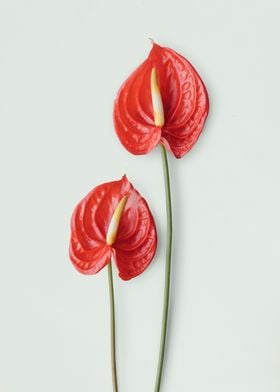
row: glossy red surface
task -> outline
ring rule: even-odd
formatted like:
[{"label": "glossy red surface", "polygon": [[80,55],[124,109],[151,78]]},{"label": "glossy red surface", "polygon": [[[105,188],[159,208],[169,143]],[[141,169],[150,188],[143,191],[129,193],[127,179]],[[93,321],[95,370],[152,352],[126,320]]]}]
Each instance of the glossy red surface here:
[{"label": "glossy red surface", "polygon": [[[145,199],[137,192],[125,176],[119,181],[109,182],[96,187],[77,205],[72,216],[71,227],[70,254],[70,258],[73,264],[78,271],[84,274],[94,274],[98,272],[109,263],[111,259],[115,260],[119,272],[119,276],[124,280],[128,280],[140,274],[148,267],[154,256],[157,245],[157,235],[154,220]],[[128,198],[121,218],[117,234],[116,241],[111,246],[106,243],[106,236],[112,216],[120,200],[127,194]]]},{"label": "glossy red surface", "polygon": [[[126,149],[136,155],[149,153],[160,142],[179,159],[190,150],[198,138],[203,128],[209,109],[209,103],[206,89],[200,77],[188,60],[171,49],[162,47],[154,43],[152,49],[148,57],[130,76],[121,87],[115,100],[114,109],[114,123],[116,132],[120,140]],[[155,127],[154,121],[150,85],[151,69],[156,67],[165,116],[165,123],[163,127]]]}]

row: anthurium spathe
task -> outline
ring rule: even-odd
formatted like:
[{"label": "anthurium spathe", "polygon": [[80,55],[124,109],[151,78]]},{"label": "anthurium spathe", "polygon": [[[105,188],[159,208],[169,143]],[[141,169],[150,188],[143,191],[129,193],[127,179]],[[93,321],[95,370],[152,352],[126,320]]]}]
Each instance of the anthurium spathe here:
[{"label": "anthurium spathe", "polygon": [[94,188],[76,207],[72,217],[71,228],[70,257],[76,269],[83,274],[95,274],[111,262],[111,258],[115,261],[120,277],[124,280],[128,280],[142,273],[148,266],[154,257],[157,245],[157,234],[153,217],[146,201],[131,184],[125,175],[121,180],[105,183]]},{"label": "anthurium spathe", "polygon": [[202,131],[209,109],[208,97],[206,89],[199,75],[188,60],[170,48],[162,47],[153,42],[153,46],[148,57],[128,78],[121,87],[115,100],[114,109],[114,123],[116,132],[121,142],[128,151],[135,155],[147,154],[160,143],[168,150],[174,154],[176,158],[180,158],[192,148]]}]

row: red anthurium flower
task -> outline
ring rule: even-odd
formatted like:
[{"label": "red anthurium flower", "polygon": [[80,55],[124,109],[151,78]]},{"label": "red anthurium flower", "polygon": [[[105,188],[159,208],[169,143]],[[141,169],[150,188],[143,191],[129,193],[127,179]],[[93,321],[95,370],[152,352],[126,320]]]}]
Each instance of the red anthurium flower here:
[{"label": "red anthurium flower", "polygon": [[147,153],[161,143],[179,159],[191,149],[201,133],[208,113],[209,105],[207,91],[200,77],[188,60],[171,49],[162,47],[154,43],[152,49],[148,57],[131,75],[124,83],[118,93],[114,107],[114,123],[117,134],[124,147],[132,153],[138,155]]},{"label": "red anthurium flower", "polygon": [[157,245],[157,235],[154,220],[145,199],[137,192],[125,176],[119,181],[109,182],[96,187],[78,204],[72,216],[71,231],[70,257],[77,270],[84,274],[94,274],[98,272],[110,262],[112,258],[115,260],[120,276],[123,280],[128,280],[140,274],[148,267],[154,256]]}]

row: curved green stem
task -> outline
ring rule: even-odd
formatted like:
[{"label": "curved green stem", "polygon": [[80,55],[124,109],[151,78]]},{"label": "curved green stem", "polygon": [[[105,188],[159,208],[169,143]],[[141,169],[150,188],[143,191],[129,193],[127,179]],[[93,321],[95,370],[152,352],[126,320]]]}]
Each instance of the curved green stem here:
[{"label": "curved green stem", "polygon": [[116,336],[115,317],[115,313],[114,292],[113,278],[112,271],[112,265],[110,261],[107,268],[108,274],[109,295],[110,297],[110,313],[111,335],[111,358],[112,376],[113,390],[114,392],[118,392],[117,370],[116,361]]},{"label": "curved green stem", "polygon": [[163,306],[162,323],[161,332],[160,347],[156,380],[154,392],[159,392],[161,387],[161,383],[163,368],[165,352],[166,341],[167,333],[168,317],[169,309],[170,285],[171,263],[172,241],[172,211],[171,200],[170,179],[169,174],[168,161],[165,147],[160,144],[162,159],[165,185],[166,203],[167,228],[166,241],[166,253],[165,276],[164,297],[163,302]]}]

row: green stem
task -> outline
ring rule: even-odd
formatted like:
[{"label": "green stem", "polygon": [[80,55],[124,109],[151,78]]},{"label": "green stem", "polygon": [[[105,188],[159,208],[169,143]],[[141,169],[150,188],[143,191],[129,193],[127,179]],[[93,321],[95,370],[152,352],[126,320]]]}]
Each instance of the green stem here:
[{"label": "green stem", "polygon": [[112,271],[112,263],[110,262],[107,269],[108,273],[109,294],[110,296],[110,314],[111,336],[111,358],[112,376],[113,390],[114,392],[118,392],[117,372],[116,359],[116,336],[115,317],[115,313],[114,292],[113,278]]},{"label": "green stem", "polygon": [[154,392],[158,392],[160,391],[163,368],[165,352],[166,341],[167,333],[168,317],[169,309],[170,285],[171,263],[172,241],[172,211],[171,200],[170,179],[169,174],[168,161],[165,147],[162,145],[160,145],[162,158],[164,178],[165,185],[166,203],[167,228],[166,241],[166,252],[165,275],[165,280],[164,293],[163,306],[162,323],[161,332],[160,347],[156,380]]}]

